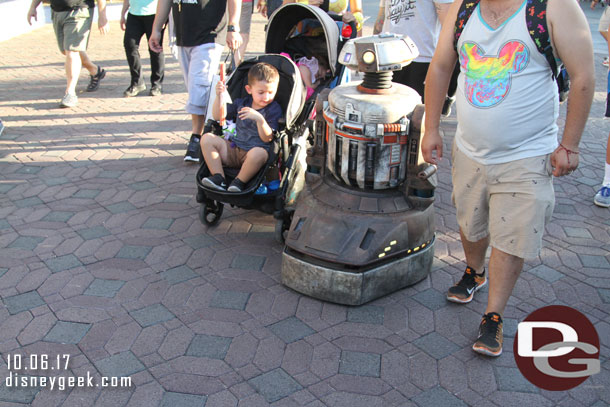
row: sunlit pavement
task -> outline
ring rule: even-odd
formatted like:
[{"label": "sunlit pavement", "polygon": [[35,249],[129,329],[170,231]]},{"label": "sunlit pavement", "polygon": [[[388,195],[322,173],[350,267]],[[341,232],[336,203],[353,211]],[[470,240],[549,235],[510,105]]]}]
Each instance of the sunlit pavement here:
[{"label": "sunlit pavement", "polygon": [[[0,44],[0,115],[6,127],[0,138],[0,350],[3,355],[32,354],[52,361],[46,371],[11,370],[20,375],[93,377],[95,384],[105,377],[131,376],[132,384],[129,388],[6,388],[7,364],[0,366],[0,405],[67,406],[332,406],[555,406],[601,406],[610,404],[610,210],[596,207],[591,201],[602,178],[606,141],[610,126],[603,119],[607,71],[601,66],[602,52],[596,53],[597,93],[581,146],[581,166],[572,176],[555,180],[557,202],[551,224],[547,228],[541,257],[527,263],[506,309],[504,354],[495,359],[478,356],[471,349],[487,298],[487,288],[476,294],[474,302],[461,306],[448,303],[443,294],[461,275],[465,266],[450,194],[450,159],[443,159],[436,193],[437,237],[434,271],[423,282],[360,307],[347,307],[319,301],[297,294],[279,283],[282,246],[273,239],[274,219],[258,212],[226,208],[220,224],[212,229],[200,224],[195,196],[195,167],[182,161],[191,120],[183,110],[186,94],[177,62],[169,57],[163,96],[121,97],[130,80],[117,21],[106,38],[94,31],[90,43],[90,57],[109,72],[96,93],[84,93],[88,78],[83,70],[78,88],[79,104],[75,109],[58,109],[64,86],[63,62],[50,25]],[[565,304],[580,310],[595,324],[601,341],[601,372],[569,392],[544,392],[525,380],[517,368],[512,350],[517,324],[535,309],[552,304]],[[255,15],[250,51],[263,51],[263,20]],[[456,121],[454,115],[444,122],[445,151],[449,153]],[[58,356],[70,355],[68,366],[54,364]],[[143,40],[144,71],[148,82],[149,64]]]}]

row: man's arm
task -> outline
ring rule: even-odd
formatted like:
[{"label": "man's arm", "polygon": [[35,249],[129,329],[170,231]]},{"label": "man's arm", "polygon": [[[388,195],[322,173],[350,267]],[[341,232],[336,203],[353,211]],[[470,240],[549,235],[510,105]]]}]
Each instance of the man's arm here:
[{"label": "man's arm", "polygon": [[[228,0],[228,24],[239,28],[239,22],[241,10],[241,0]],[[227,45],[231,50],[236,51],[241,45],[243,40],[239,32],[227,32],[226,39]]]},{"label": "man's arm", "polygon": [[98,10],[98,27],[101,34],[104,35],[109,32],[109,25],[108,20],[106,14],[106,0],[97,0]]},{"label": "man's arm", "polygon": [[157,7],[150,38],[149,41],[149,46],[151,50],[158,53],[163,51],[163,46],[161,42],[161,37],[162,29],[168,18],[171,6],[171,0],[158,0]]},{"label": "man's arm", "polygon": [[130,5],[129,0],[124,0],[123,3],[122,12],[121,10],[120,26],[123,31],[127,30],[126,29],[126,14],[128,10]]},{"label": "man's arm", "polygon": [[258,11],[262,14],[263,17],[267,17],[267,4],[266,0],[257,0],[256,9]]},{"label": "man's arm", "polygon": [[587,21],[576,0],[549,0],[547,7],[547,23],[553,46],[557,54],[564,64],[569,74],[571,82],[565,125],[560,145],[551,156],[551,162],[555,168],[553,174],[557,176],[567,175],[578,166],[578,155],[574,154],[578,151],[578,147],[589,113],[594,93],[595,79],[592,39]]},{"label": "man's arm", "polygon": [[[443,155],[443,146],[439,131],[441,111],[446,95],[452,73],[456,64],[457,56],[453,43],[454,33],[453,29],[462,0],[457,0],[449,7],[440,35],[434,55],[429,67],[425,82],[425,112],[424,135],[421,146],[423,157],[426,162],[436,164]],[[436,157],[433,156],[436,150]]]},{"label": "man's arm", "polygon": [[385,21],[385,0],[380,0],[378,15],[374,25],[373,32],[373,34],[378,34],[382,32],[384,23]]},{"label": "man's arm", "polygon": [[29,10],[27,16],[27,18],[29,25],[32,25],[31,20],[33,17],[36,22],[37,20],[37,14],[36,10],[38,6],[42,1],[43,0],[32,0],[32,2]]}]

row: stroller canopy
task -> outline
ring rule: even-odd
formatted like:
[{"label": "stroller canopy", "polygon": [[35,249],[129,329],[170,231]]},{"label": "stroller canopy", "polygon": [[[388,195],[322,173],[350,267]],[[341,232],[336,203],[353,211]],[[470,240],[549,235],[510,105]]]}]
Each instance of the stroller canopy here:
[{"label": "stroller canopy", "polygon": [[300,22],[307,19],[314,19],[320,22],[324,32],[330,68],[333,76],[336,74],[337,56],[337,52],[339,41],[339,29],[336,22],[324,11],[321,8],[299,3],[288,3],[276,10],[270,18],[267,29],[265,51],[267,53],[280,53],[285,51],[285,45],[288,36],[296,25]]},{"label": "stroller canopy", "polygon": [[275,99],[281,106],[286,122],[286,128],[291,128],[294,124],[304,106],[306,95],[306,90],[302,80],[297,66],[292,60],[282,55],[270,54],[265,54],[254,58],[248,59],[242,62],[231,76],[227,83],[228,91],[232,98],[241,97],[246,97],[245,85],[248,83],[248,72],[251,67],[258,62],[264,62],[276,67],[279,73],[280,77],[277,93]]}]

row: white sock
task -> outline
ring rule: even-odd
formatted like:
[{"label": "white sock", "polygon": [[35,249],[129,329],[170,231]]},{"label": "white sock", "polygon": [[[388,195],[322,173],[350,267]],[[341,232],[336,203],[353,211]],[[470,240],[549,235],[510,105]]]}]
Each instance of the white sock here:
[{"label": "white sock", "polygon": [[602,185],[605,186],[606,186],[610,185],[610,165],[609,163],[605,163],[605,171],[604,180]]}]

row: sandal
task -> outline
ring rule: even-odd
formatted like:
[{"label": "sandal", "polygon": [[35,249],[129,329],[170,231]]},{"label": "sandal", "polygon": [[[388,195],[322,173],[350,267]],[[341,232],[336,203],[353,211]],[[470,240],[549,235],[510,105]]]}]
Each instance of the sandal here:
[{"label": "sandal", "polygon": [[105,77],[106,71],[99,66],[96,74],[90,76],[90,82],[86,90],[88,92],[92,92],[98,89],[100,81]]}]

